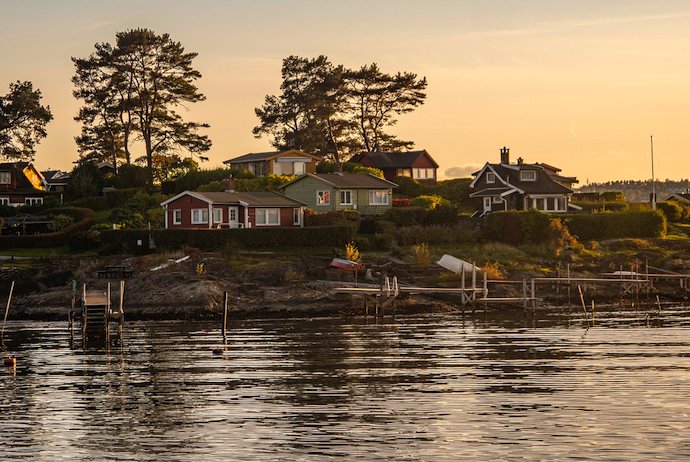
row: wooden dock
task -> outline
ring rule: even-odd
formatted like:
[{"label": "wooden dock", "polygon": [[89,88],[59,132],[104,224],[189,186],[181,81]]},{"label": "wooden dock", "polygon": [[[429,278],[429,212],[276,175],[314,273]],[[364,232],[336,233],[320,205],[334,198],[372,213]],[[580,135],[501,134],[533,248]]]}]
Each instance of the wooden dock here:
[{"label": "wooden dock", "polygon": [[119,305],[113,309],[111,293],[111,284],[108,283],[106,290],[88,290],[86,283],[83,286],[81,302],[82,310],[82,332],[84,336],[102,336],[109,337],[110,333],[110,321],[115,319],[118,323],[121,329],[124,324],[124,281],[120,281]]}]

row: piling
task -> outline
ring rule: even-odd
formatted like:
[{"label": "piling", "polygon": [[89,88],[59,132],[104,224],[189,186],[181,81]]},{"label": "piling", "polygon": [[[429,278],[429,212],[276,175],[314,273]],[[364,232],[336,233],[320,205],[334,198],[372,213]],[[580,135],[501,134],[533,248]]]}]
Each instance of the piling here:
[{"label": "piling", "polygon": [[11,282],[10,290],[6,306],[6,308],[3,321],[2,330],[1,335],[0,333],[1,342],[3,347],[5,346],[4,341],[4,335],[5,327],[8,316],[10,306],[12,298],[14,286],[15,286],[15,281]]},{"label": "piling", "polygon": [[223,313],[222,330],[222,335],[224,342],[226,339],[227,318],[228,316],[228,292],[224,290],[223,301],[223,305],[224,309]]}]

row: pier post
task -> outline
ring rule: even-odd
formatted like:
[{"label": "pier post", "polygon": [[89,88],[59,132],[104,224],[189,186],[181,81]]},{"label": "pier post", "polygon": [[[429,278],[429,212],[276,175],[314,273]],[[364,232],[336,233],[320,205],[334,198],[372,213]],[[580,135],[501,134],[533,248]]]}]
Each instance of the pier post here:
[{"label": "pier post", "polygon": [[535,280],[536,279],[532,278],[531,283],[531,289],[532,305],[533,315],[536,308],[536,287]]},{"label": "pier post", "polygon": [[224,310],[223,314],[222,331],[222,335],[224,342],[226,339],[226,330],[228,311],[228,292],[224,290],[223,300],[223,304]]},{"label": "pier post", "polygon": [[571,294],[571,280],[570,269],[570,265],[568,262],[566,267],[567,275],[567,290],[568,306],[569,310],[572,309]]},{"label": "pier post", "polygon": [[528,301],[527,294],[527,282],[526,278],[523,278],[523,308],[525,316],[527,313],[527,299]]},{"label": "pier post", "polygon": [[466,303],[466,299],[465,288],[466,290],[465,283],[465,266],[463,262],[461,273],[461,302],[464,307]]}]

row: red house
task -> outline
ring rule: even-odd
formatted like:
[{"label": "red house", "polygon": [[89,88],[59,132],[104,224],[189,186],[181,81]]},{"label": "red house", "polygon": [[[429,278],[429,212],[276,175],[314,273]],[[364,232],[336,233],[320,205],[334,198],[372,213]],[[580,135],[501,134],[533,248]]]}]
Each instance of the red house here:
[{"label": "red house", "polygon": [[46,183],[44,178],[40,172],[29,162],[6,162],[0,164],[0,205],[9,206],[19,206],[43,204],[44,198],[46,194]]},{"label": "red house", "polygon": [[354,156],[349,160],[363,166],[376,168],[383,171],[385,179],[389,181],[394,181],[395,177],[410,177],[420,182],[435,183],[437,178],[437,170],[439,166],[426,150],[419,151],[399,152],[365,152]]},{"label": "red house", "polygon": [[264,227],[288,227],[303,226],[304,204],[275,192],[203,192],[185,191],[161,203],[165,212],[165,229],[188,228],[241,228]]}]

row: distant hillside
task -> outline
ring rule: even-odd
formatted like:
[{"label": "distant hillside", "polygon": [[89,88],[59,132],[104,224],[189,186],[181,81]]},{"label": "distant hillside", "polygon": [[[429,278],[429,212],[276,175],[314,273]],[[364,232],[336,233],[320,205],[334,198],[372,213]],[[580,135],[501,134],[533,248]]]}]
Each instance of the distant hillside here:
[{"label": "distant hillside", "polygon": [[[627,201],[632,202],[648,202],[652,189],[651,180],[619,180],[599,183],[591,183],[576,190],[576,192],[593,192],[622,191]],[[657,195],[657,200],[662,201],[672,194],[690,189],[690,180],[685,179],[679,180],[665,180],[661,181],[657,180],[655,184]]]}]

